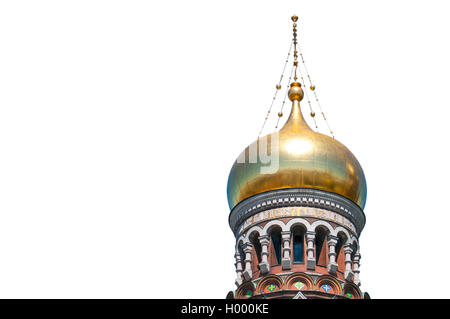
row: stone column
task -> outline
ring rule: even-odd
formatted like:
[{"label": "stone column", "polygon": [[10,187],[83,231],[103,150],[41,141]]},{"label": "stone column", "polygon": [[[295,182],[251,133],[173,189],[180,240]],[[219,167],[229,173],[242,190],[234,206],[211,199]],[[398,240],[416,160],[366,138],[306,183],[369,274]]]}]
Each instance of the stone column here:
[{"label": "stone column", "polygon": [[290,247],[290,245],[291,233],[292,232],[289,231],[285,232],[281,232],[282,240],[282,269],[284,270],[291,269]]},{"label": "stone column", "polygon": [[328,269],[329,273],[334,274],[336,273],[338,266],[336,262],[336,253],[335,248],[337,244],[338,240],[338,238],[336,236],[330,235],[328,237],[328,242],[329,254],[328,252],[329,260]]},{"label": "stone column", "polygon": [[245,280],[250,280],[252,277],[251,258],[251,254],[253,246],[252,244],[248,243],[247,243],[243,245],[243,249],[245,256],[245,268],[243,274]]},{"label": "stone column", "polygon": [[310,270],[314,270],[316,262],[314,254],[314,246],[315,236],[315,232],[310,232],[309,230],[306,234],[307,246],[307,269]]},{"label": "stone column", "polygon": [[268,254],[269,256],[268,248],[270,241],[270,239],[268,235],[264,235],[259,237],[259,239],[261,246],[261,261],[259,265],[260,270],[262,274],[267,274],[270,270],[270,266],[268,260]]},{"label": "stone column", "polygon": [[360,264],[360,260],[361,256],[359,252],[358,252],[354,255],[353,266],[353,271],[354,275],[353,282],[358,286],[362,285],[361,284],[359,277],[360,269],[359,271]]},{"label": "stone column", "polygon": [[235,256],[236,265],[235,263],[236,269],[236,276],[235,285],[239,287],[242,283],[242,274],[243,276],[242,267],[242,258],[240,253],[238,252],[240,251],[236,251]]},{"label": "stone column", "polygon": [[345,262],[345,267],[344,278],[348,281],[352,281],[353,279],[352,265],[351,254],[353,250],[350,244],[348,244],[344,246]]}]

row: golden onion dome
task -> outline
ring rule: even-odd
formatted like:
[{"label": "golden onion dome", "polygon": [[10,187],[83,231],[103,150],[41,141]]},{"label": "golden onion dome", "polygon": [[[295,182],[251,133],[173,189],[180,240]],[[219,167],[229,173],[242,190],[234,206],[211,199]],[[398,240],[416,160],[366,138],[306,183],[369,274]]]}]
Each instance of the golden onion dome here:
[{"label": "golden onion dome", "polygon": [[[289,119],[280,131],[268,135],[249,145],[235,162],[229,174],[227,189],[228,201],[231,209],[246,198],[268,191],[291,188],[311,188],[331,192],[345,197],[351,200],[363,209],[365,205],[367,188],[364,173],[355,156],[341,143],[326,135],[315,132],[310,128],[303,118],[300,107],[300,102],[303,97],[303,92],[299,83],[293,82],[288,93],[293,104]],[[271,150],[273,142],[275,152],[278,151],[278,169],[269,173],[263,171],[268,168],[267,160],[261,161],[260,155],[256,161],[248,161],[249,153],[261,146],[261,140],[267,138],[267,150]],[[275,144],[278,135],[278,145]],[[243,154],[248,160],[243,160]]]}]

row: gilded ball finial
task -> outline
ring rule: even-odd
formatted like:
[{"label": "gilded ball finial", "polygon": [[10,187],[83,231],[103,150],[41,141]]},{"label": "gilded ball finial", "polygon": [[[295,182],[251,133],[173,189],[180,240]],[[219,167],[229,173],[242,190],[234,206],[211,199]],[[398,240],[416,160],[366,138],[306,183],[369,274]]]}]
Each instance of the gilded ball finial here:
[{"label": "gilded ball finial", "polygon": [[293,15],[291,18],[293,22],[297,22],[298,18],[296,15]]},{"label": "gilded ball finial", "polygon": [[297,82],[293,82],[292,84],[291,82],[291,86],[288,92],[288,96],[291,101],[298,100],[296,101],[300,101],[303,99],[304,93],[301,87],[301,84]]}]

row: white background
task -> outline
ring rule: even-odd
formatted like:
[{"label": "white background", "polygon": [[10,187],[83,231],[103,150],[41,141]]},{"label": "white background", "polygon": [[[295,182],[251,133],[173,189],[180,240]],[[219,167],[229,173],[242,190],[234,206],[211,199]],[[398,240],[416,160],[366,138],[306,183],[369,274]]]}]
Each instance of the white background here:
[{"label": "white background", "polygon": [[[367,224],[361,236],[361,288],[375,298],[411,298],[450,297],[448,270],[450,259],[448,252],[449,123],[450,25],[447,1],[295,1],[3,1],[0,5],[0,297],[67,298],[223,298],[234,286],[234,238],[229,228],[226,186],[229,170],[241,150],[255,139],[271,101],[291,39],[291,14],[298,14],[301,47],[320,99],[338,139],[353,151],[364,169],[368,183]],[[272,121],[265,132],[274,130]]]}]

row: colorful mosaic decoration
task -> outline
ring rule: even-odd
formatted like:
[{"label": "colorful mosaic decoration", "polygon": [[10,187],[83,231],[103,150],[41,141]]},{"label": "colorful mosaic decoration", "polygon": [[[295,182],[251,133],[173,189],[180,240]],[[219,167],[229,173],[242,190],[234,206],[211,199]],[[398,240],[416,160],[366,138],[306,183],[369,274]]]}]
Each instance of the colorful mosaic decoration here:
[{"label": "colorful mosaic decoration", "polygon": [[253,294],[254,293],[250,290],[248,290],[245,295],[246,298],[250,298]]},{"label": "colorful mosaic decoration", "polygon": [[274,284],[270,284],[265,288],[270,292],[272,292],[276,290],[277,288],[278,287]]},{"label": "colorful mosaic decoration", "polygon": [[327,293],[331,290],[331,287],[327,284],[325,284],[321,286],[321,289]]},{"label": "colorful mosaic decoration", "polygon": [[294,285],[298,290],[302,290],[305,286],[305,284],[303,282],[299,281],[297,281]]},{"label": "colorful mosaic decoration", "polygon": [[349,292],[348,291],[345,295],[347,298],[352,299],[353,297],[353,295]]}]

